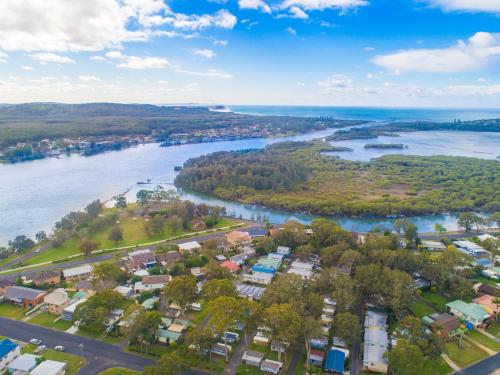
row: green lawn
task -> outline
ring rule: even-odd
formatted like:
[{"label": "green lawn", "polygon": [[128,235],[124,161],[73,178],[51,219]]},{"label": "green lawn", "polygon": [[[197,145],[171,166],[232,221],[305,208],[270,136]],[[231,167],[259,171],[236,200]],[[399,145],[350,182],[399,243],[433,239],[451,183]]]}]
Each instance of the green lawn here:
[{"label": "green lawn", "polygon": [[7,303],[1,303],[0,306],[0,316],[3,317],[18,320],[22,320],[25,316],[25,311],[23,308]]},{"label": "green lawn", "polygon": [[463,340],[463,347],[459,349],[457,341],[448,342],[445,346],[445,350],[448,355],[452,361],[462,368],[472,364],[486,357],[487,353],[473,344]]},{"label": "green lawn", "polygon": [[[187,231],[182,228],[174,232],[166,226],[163,234],[159,236],[147,237],[144,228],[145,219],[140,216],[136,218],[129,216],[123,216],[119,218],[119,226],[122,227],[124,239],[117,244],[107,239],[111,227],[107,227],[89,236],[91,239],[100,242],[99,249],[107,249],[121,247],[131,246],[168,239],[168,238],[183,235],[191,232],[191,230]],[[80,254],[78,242],[76,238],[72,237],[59,247],[47,250],[27,260],[23,265],[30,265],[57,260],[74,255]],[[226,218],[221,218],[215,228],[227,227],[236,224],[237,220]],[[113,209],[105,209],[104,213],[110,213]]]},{"label": "green lawn", "polygon": [[[78,371],[84,364],[84,358],[74,355],[63,352],[61,352],[51,349],[47,349],[41,354],[45,360],[52,360],[67,363],[66,374],[69,375],[77,375]],[[36,346],[28,344],[23,347],[23,353],[32,353]]]},{"label": "green lawn", "polygon": [[436,310],[440,312],[444,312],[446,309],[446,303],[448,303],[448,301],[446,298],[439,294],[430,292],[426,292],[422,294],[421,298],[428,302],[432,304]]},{"label": "green lawn", "polygon": [[100,340],[110,344],[118,344],[121,340],[121,338],[117,337],[116,337],[102,333],[96,333],[79,329],[76,333],[81,336],[89,337],[92,338]]},{"label": "green lawn", "polygon": [[487,332],[495,336],[499,339],[500,339],[500,324],[499,322],[495,322],[491,324],[491,325],[487,330]]},{"label": "green lawn", "polygon": [[191,355],[186,358],[187,366],[191,368],[196,368],[209,371],[209,372],[219,374],[223,371],[226,365],[223,357],[218,355],[212,355],[212,359],[208,360],[197,355]]},{"label": "green lawn", "polygon": [[132,375],[141,374],[141,373],[136,371],[124,368],[116,367],[115,368],[111,368],[104,371],[99,374],[100,375]]},{"label": "green lawn", "polygon": [[422,375],[444,375],[451,374],[453,371],[451,367],[441,358],[439,358],[433,361],[429,360],[430,361],[425,362],[424,367],[422,371]]},{"label": "green lawn", "polygon": [[485,335],[480,332],[475,330],[472,330],[467,332],[467,336],[471,337],[472,339],[489,348],[496,351],[500,351],[500,342],[498,342]]},{"label": "green lawn", "polygon": [[60,319],[56,322],[53,321],[58,317],[47,312],[45,312],[35,316],[29,320],[29,323],[34,324],[40,325],[45,327],[52,328],[64,331],[68,330],[72,325],[72,323],[64,320]]},{"label": "green lawn", "polygon": [[261,375],[262,373],[258,367],[244,364],[240,364],[237,368],[236,371],[236,375]]},{"label": "green lawn", "polygon": [[427,315],[435,313],[436,311],[429,306],[422,300],[419,299],[410,306],[409,309],[414,315],[420,318],[421,318]]}]

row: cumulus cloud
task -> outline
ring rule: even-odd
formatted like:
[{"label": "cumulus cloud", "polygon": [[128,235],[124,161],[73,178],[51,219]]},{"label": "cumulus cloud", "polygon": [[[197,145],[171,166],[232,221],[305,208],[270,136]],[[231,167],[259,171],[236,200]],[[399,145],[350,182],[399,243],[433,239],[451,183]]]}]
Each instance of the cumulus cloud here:
[{"label": "cumulus cloud", "polygon": [[423,0],[428,4],[434,7],[438,7],[446,11],[453,11],[476,12],[481,12],[500,13],[500,0]]},{"label": "cumulus cloud", "polygon": [[123,54],[119,51],[111,51],[106,53],[106,57],[121,61],[115,67],[122,68],[139,70],[148,69],[163,69],[169,67],[169,63],[167,59],[163,58],[153,57],[147,57],[131,56]]},{"label": "cumulus cloud", "polygon": [[324,80],[318,81],[318,86],[322,88],[324,93],[329,94],[336,92],[341,92],[352,91],[353,87],[353,83],[352,79],[344,75],[336,74],[331,76]]},{"label": "cumulus cloud", "polygon": [[191,30],[197,30],[212,27],[216,27],[226,29],[233,29],[237,22],[237,18],[227,10],[223,9],[213,14],[193,15],[188,15],[179,13],[163,18],[162,22],[170,25],[176,28]]},{"label": "cumulus cloud", "polygon": [[225,46],[229,43],[228,42],[227,40],[214,40],[213,43],[214,45],[221,46]]},{"label": "cumulus cloud", "polygon": [[294,36],[297,34],[296,30],[291,27],[288,27],[284,30],[291,35],[295,35]]},{"label": "cumulus cloud", "polygon": [[216,56],[216,54],[213,50],[207,49],[196,49],[192,51],[194,55],[203,57],[209,59],[211,59]]},{"label": "cumulus cloud", "polygon": [[293,6],[288,9],[288,13],[278,15],[277,18],[289,18],[302,19],[304,20],[309,18],[308,14],[306,13],[300,8],[296,6]]},{"label": "cumulus cloud", "polygon": [[104,57],[96,55],[92,56],[89,58],[94,61],[103,62],[101,61],[106,61],[106,59]]},{"label": "cumulus cloud", "polygon": [[284,0],[282,4],[282,8],[289,8],[293,6],[296,6],[306,10],[315,10],[336,9],[343,10],[343,11],[363,6],[367,6],[369,4],[368,1],[362,0]]},{"label": "cumulus cloud", "polygon": [[53,63],[68,64],[75,63],[75,61],[67,57],[52,53],[37,53],[35,54],[31,54],[30,57],[31,58],[42,63]]},{"label": "cumulus cloud", "polygon": [[8,55],[5,53],[1,51],[0,52],[0,63],[4,63],[7,62]]},{"label": "cumulus cloud", "polygon": [[265,2],[262,0],[239,0],[238,2],[240,9],[251,9],[260,10],[265,13],[271,13],[271,9],[269,5]]},{"label": "cumulus cloud", "polygon": [[486,32],[478,32],[471,37],[466,41],[459,41],[454,45],[448,48],[403,50],[398,52],[385,55],[380,55],[375,57],[372,62],[397,74],[404,72],[411,72],[452,73],[476,69],[487,63],[493,59],[500,57],[500,34],[493,34]]}]

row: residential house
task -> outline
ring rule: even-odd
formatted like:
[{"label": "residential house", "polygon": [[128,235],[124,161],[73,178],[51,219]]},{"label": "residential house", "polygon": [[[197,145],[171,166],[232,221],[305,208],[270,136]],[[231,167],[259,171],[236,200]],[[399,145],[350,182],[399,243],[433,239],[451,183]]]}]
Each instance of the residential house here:
[{"label": "residential house", "polygon": [[232,349],[228,344],[227,346],[223,343],[216,343],[212,348],[211,352],[213,353],[224,357],[232,351]]},{"label": "residential house", "polygon": [[45,291],[35,289],[21,286],[11,286],[6,288],[5,295],[6,300],[14,304],[22,306],[25,308],[32,308],[42,303],[46,293]]},{"label": "residential house", "polygon": [[242,358],[242,363],[253,366],[260,367],[263,360],[264,360],[265,354],[260,352],[251,350],[246,350]]},{"label": "residential house", "polygon": [[254,257],[256,254],[256,250],[255,248],[251,246],[245,245],[242,249],[242,254],[243,254],[250,258]]},{"label": "residential house", "polygon": [[66,370],[66,363],[57,361],[50,360],[46,360],[42,362],[29,374],[34,375],[64,375]]},{"label": "residential house", "polygon": [[79,291],[85,291],[89,292],[90,291],[94,291],[95,288],[92,282],[88,280],[81,280],[74,284],[74,288]]},{"label": "residential house", "polygon": [[240,269],[238,265],[235,262],[231,261],[224,261],[220,266],[225,269],[229,270],[231,273],[235,273]]},{"label": "residential house", "polygon": [[440,336],[444,338],[448,338],[450,334],[456,330],[460,325],[460,321],[458,317],[447,313],[440,314],[432,314],[421,319],[430,326],[433,332]]},{"label": "residential house", "polygon": [[134,289],[136,293],[140,293],[144,291],[149,291],[158,289],[162,289],[171,279],[171,275],[150,275],[148,276],[144,276],[141,281],[135,283]]},{"label": "residential house", "polygon": [[260,369],[262,371],[274,374],[278,374],[282,367],[283,367],[283,363],[282,362],[266,359],[262,361]]},{"label": "residential house", "polygon": [[268,285],[271,284],[275,274],[274,272],[270,273],[258,272],[254,272],[251,274],[245,274],[241,275],[242,280],[248,282],[258,284]]},{"label": "residential house", "polygon": [[309,356],[309,363],[315,366],[319,366],[319,367],[323,366],[323,363],[325,355],[323,351],[315,349],[310,349]]},{"label": "residential house", "polygon": [[160,298],[158,297],[152,297],[150,298],[145,300],[142,304],[145,310],[151,310],[154,308],[155,304],[155,303],[160,301]]},{"label": "residential house", "polygon": [[206,269],[202,267],[192,267],[190,270],[190,272],[196,279],[201,280],[203,279],[206,273]]},{"label": "residential house", "polygon": [[168,251],[170,252],[155,254],[155,256],[157,264],[162,264],[160,265],[164,266],[170,265],[177,262],[181,260],[182,258],[178,251]]},{"label": "residential house", "polygon": [[242,253],[243,254],[238,254],[231,257],[230,258],[231,261],[235,263],[239,266],[240,266],[246,263],[248,256]]},{"label": "residential house", "polygon": [[454,245],[462,252],[475,258],[480,256],[487,255],[488,253],[485,249],[473,242],[466,240],[460,240],[458,241],[454,241]]},{"label": "residential house", "polygon": [[423,240],[422,242],[422,246],[426,249],[424,250],[433,251],[444,251],[448,248],[442,242],[438,241]]},{"label": "residential house", "polygon": [[86,301],[86,299],[81,299],[72,303],[64,309],[62,314],[61,318],[66,321],[72,321],[74,312],[79,305],[85,303]]},{"label": "residential house", "polygon": [[291,252],[291,251],[290,247],[280,246],[278,246],[276,252],[284,256],[289,256]]},{"label": "residential house", "polygon": [[291,264],[291,266],[287,273],[291,274],[295,274],[301,276],[301,278],[306,280],[310,279],[313,275],[313,264],[305,262],[295,261]]},{"label": "residential house", "polygon": [[215,256],[215,258],[218,262],[222,262],[227,260],[227,257],[221,254],[219,254]]},{"label": "residential house", "polygon": [[446,304],[447,310],[449,313],[459,317],[464,320],[466,325],[468,329],[472,329],[479,326],[486,320],[490,317],[490,316],[484,308],[484,307],[478,304],[474,303],[467,303],[461,300],[456,300]]},{"label": "residential house", "polygon": [[61,271],[49,270],[48,271],[44,271],[38,272],[33,278],[32,276],[32,280],[35,286],[39,287],[42,285],[57,285],[61,283]]},{"label": "residential house", "polygon": [[240,297],[245,298],[252,300],[260,300],[265,292],[265,288],[244,284],[238,284],[240,283],[236,284],[236,289]]},{"label": "residential house", "polygon": [[122,286],[120,285],[116,287],[113,289],[125,298],[131,298],[134,292],[134,289],[130,287],[126,286]]},{"label": "residential house", "polygon": [[129,262],[131,267],[136,270],[142,269],[146,269],[156,266],[156,261],[155,254],[149,249],[138,250],[133,252],[129,254]]},{"label": "residential house", "polygon": [[482,242],[486,240],[495,240],[498,238],[487,233],[483,234],[476,237]]},{"label": "residential house", "polygon": [[500,294],[500,289],[494,286],[489,284],[480,283],[475,285],[474,284],[474,289],[477,294],[482,295],[486,295],[499,296]]},{"label": "residential house", "polygon": [[22,354],[12,361],[7,367],[9,374],[20,375],[30,374],[33,369],[42,361],[42,357],[36,355],[30,354]]},{"label": "residential house", "polygon": [[486,312],[492,316],[493,316],[497,315],[500,311],[500,304],[498,304],[498,305],[494,302],[496,297],[495,297],[491,295],[483,295],[479,297],[478,297],[473,300],[473,302],[483,307]]},{"label": "residential house", "polygon": [[61,315],[63,311],[70,303],[70,299],[66,291],[62,288],[58,288],[49,294],[44,297],[44,303],[47,304],[48,312],[55,315]]},{"label": "residential house", "polygon": [[238,231],[233,231],[227,234],[226,233],[225,238],[228,243],[230,247],[237,247],[246,245],[250,245],[252,240],[250,235],[248,232]]},{"label": "residential house", "polygon": [[172,342],[178,342],[182,336],[182,333],[179,333],[163,329],[158,329],[156,334],[158,342],[168,345]]},{"label": "residential house", "polygon": [[369,308],[366,313],[364,327],[365,327],[364,340],[363,365],[366,370],[378,372],[387,373],[388,367],[388,360],[385,353],[388,351],[388,345],[389,343],[387,331],[387,314],[377,309]]},{"label": "residential house", "polygon": [[342,350],[334,348],[328,350],[326,358],[325,367],[325,372],[328,374],[344,374],[345,367],[346,353]]},{"label": "residential house", "polygon": [[66,281],[70,282],[84,280],[88,280],[92,275],[93,269],[91,265],[89,264],[85,264],[83,265],[66,269],[63,270],[63,275]]},{"label": "residential house", "polygon": [[201,249],[203,247],[202,246],[199,242],[195,241],[191,241],[187,242],[178,244],[179,252],[182,255],[186,254],[190,254]]},{"label": "residential house", "polygon": [[0,373],[4,373],[3,372],[11,362],[21,355],[21,346],[15,343],[9,339],[4,339],[0,341]]},{"label": "residential house", "polygon": [[10,280],[4,279],[5,280],[0,280],[0,295],[1,295],[6,292],[5,291],[7,287],[14,286],[15,284],[15,282]]}]

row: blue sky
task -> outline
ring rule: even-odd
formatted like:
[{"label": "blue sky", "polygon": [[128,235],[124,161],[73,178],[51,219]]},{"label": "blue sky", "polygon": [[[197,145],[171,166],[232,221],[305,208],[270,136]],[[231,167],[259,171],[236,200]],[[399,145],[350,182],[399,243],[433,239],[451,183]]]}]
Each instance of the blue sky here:
[{"label": "blue sky", "polygon": [[165,0],[43,0],[1,0],[0,5],[0,102],[58,101],[63,102],[111,101],[118,102],[165,103],[335,105],[434,107],[500,107],[500,0]]}]

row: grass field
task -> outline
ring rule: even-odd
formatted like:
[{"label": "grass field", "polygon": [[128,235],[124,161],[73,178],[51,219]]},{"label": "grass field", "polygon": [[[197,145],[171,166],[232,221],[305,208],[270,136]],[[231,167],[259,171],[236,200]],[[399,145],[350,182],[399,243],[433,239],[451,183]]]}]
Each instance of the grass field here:
[{"label": "grass field", "polygon": [[434,306],[435,309],[439,312],[444,312],[446,309],[446,303],[448,303],[448,301],[446,298],[439,294],[430,292],[426,292],[422,294],[421,298]]},{"label": "grass field", "polygon": [[429,306],[422,300],[419,299],[410,306],[409,309],[414,315],[420,318],[424,317],[425,316],[437,312]]},{"label": "grass field", "polygon": [[262,374],[262,373],[258,367],[244,364],[240,364],[237,368],[236,371],[236,375],[258,375]]},{"label": "grass field", "polygon": [[495,336],[499,339],[500,339],[500,323],[498,322],[494,322],[487,330],[487,332]]},{"label": "grass field", "polygon": [[116,367],[115,368],[111,368],[104,371],[99,374],[100,375],[133,375],[140,374],[140,372],[124,368]]},{"label": "grass field", "polygon": [[29,323],[34,324],[40,325],[45,327],[52,328],[64,331],[68,330],[72,325],[72,323],[64,320],[60,319],[56,322],[53,321],[58,317],[47,312],[45,312],[35,316],[29,320]]},{"label": "grass field", "polygon": [[[147,236],[144,230],[145,219],[141,217],[122,216],[118,221],[118,225],[122,228],[124,239],[117,243],[110,241],[108,238],[110,227],[107,227],[102,230],[90,235],[89,238],[100,243],[99,249],[112,249],[118,247],[134,246],[136,245],[164,240],[172,237],[184,235],[193,232],[181,229],[174,232],[167,225],[162,235],[150,237]],[[59,247],[50,249],[42,252],[27,260],[23,265],[32,265],[40,263],[49,262],[71,256],[80,254],[79,244],[77,239],[72,237]],[[225,227],[235,225],[238,221],[227,218],[221,218],[215,228]],[[105,214],[112,212],[112,209],[105,209]]]},{"label": "grass field", "polygon": [[0,303],[0,316],[3,317],[12,319],[19,320],[23,319],[25,315],[24,316],[25,311],[23,308],[7,303]]},{"label": "grass field", "polygon": [[450,342],[445,345],[445,350],[451,360],[461,367],[465,367],[474,363],[486,357],[488,354],[481,349],[474,345],[464,340],[462,349],[458,347],[458,343],[455,341]]},{"label": "grass field", "polygon": [[[47,349],[41,354],[45,360],[52,360],[67,363],[66,374],[69,375],[73,375],[77,374],[79,369],[84,365],[84,358],[74,355],[62,352],[57,351],[52,349]],[[32,353],[36,346],[28,344],[23,347],[23,353]]]},{"label": "grass field", "polygon": [[500,351],[500,342],[498,342],[475,330],[472,330],[467,332],[467,336],[471,337],[472,339],[489,348],[496,351]]},{"label": "grass field", "polygon": [[438,358],[438,359],[431,361],[430,360],[425,363],[422,371],[422,375],[444,375],[451,374],[453,370],[452,369],[442,358]]}]

